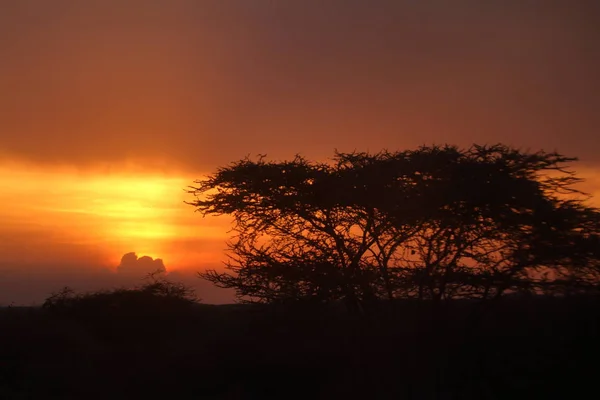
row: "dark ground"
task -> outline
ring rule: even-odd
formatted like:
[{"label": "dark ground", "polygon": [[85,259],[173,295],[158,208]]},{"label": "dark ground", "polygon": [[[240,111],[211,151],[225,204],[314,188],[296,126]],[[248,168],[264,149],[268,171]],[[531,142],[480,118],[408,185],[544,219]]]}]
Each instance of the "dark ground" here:
[{"label": "dark ground", "polygon": [[448,308],[433,312],[427,304],[400,302],[393,308],[384,305],[371,316],[351,317],[341,309],[313,310],[288,310],[248,306],[220,306],[200,305],[175,311],[153,310],[91,310],[87,312],[55,314],[40,308],[0,308],[0,399],[141,399],[150,398],[195,399],[512,399],[587,398],[597,393],[600,347],[598,341],[599,299],[581,298],[557,299],[509,299],[489,310],[477,325],[471,324],[472,303],[454,303]]}]

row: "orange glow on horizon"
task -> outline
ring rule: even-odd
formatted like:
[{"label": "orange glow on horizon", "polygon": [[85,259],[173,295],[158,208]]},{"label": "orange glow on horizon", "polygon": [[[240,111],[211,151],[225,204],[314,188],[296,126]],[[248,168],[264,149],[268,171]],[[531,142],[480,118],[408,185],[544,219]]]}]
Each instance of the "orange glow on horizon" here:
[{"label": "orange glow on horizon", "polygon": [[[68,262],[82,266],[93,262],[115,269],[124,253],[134,252],[138,255],[162,259],[168,270],[186,269],[198,271],[208,267],[218,267],[225,258],[224,251],[231,219],[224,217],[203,217],[183,201],[194,199],[183,190],[204,174],[186,174],[178,172],[143,172],[142,168],[115,167],[108,171],[102,169],[84,170],[61,168],[46,168],[34,165],[10,164],[0,162],[0,239],[0,262],[24,261],[34,263],[50,261],[54,265]],[[595,167],[573,165],[577,175],[586,180],[579,187],[591,194],[590,205],[600,206],[600,172]]]},{"label": "orange glow on horizon", "polygon": [[218,219],[201,218],[184,200],[192,200],[184,189],[199,177],[151,173],[116,173],[84,172],[65,169],[45,169],[32,167],[0,165],[0,183],[3,189],[0,193],[0,223],[4,232],[19,231],[25,234],[40,231],[46,232],[50,256],[53,241],[97,249],[103,256],[107,266],[115,267],[123,254],[130,252],[163,259],[168,270],[210,262],[214,263],[221,259],[224,245],[199,251],[193,248],[195,242],[210,241],[217,243],[224,243],[228,226]]}]

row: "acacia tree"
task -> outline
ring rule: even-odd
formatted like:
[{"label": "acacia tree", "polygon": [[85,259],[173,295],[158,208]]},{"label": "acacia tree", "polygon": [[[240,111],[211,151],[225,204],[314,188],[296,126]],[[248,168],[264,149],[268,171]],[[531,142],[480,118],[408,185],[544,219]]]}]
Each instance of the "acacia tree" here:
[{"label": "acacia tree", "polygon": [[403,245],[417,254],[410,261],[406,260],[401,268],[405,282],[412,283],[420,298],[427,297],[437,301],[457,296],[464,297],[491,298],[498,297],[506,291],[524,290],[537,291],[544,287],[564,287],[568,280],[574,287],[590,289],[598,282],[597,267],[598,211],[586,206],[581,193],[572,186],[581,180],[561,165],[575,160],[553,153],[524,153],[501,146],[484,147],[475,146],[459,154],[441,170],[428,171],[429,179],[433,181],[431,195],[437,195],[438,203],[429,205],[421,230]]},{"label": "acacia tree", "polygon": [[455,297],[495,298],[510,290],[534,290],[563,287],[594,287],[598,281],[598,210],[587,206],[573,185],[580,180],[564,166],[575,159],[555,153],[526,153],[502,145],[476,146],[466,149],[449,146],[435,146],[397,152],[363,153],[337,153],[329,163],[312,162],[299,156],[290,161],[268,162],[262,157],[254,161],[246,158],[221,169],[189,189],[197,197],[190,203],[205,215],[232,215],[234,223],[229,248],[228,272],[208,271],[199,275],[221,287],[234,288],[241,301],[273,302],[291,299],[326,301],[345,299],[354,308],[378,298],[413,297],[438,301]]}]

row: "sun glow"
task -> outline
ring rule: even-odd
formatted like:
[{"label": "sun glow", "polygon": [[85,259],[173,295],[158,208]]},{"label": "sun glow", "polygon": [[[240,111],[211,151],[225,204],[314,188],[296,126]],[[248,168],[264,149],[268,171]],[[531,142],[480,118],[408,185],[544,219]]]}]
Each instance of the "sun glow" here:
[{"label": "sun glow", "polygon": [[[70,262],[74,265],[84,265],[89,262],[100,263],[108,267],[116,267],[124,253],[134,252],[141,256],[163,259],[167,269],[190,269],[196,271],[208,266],[218,268],[222,265],[231,220],[227,217],[215,217],[203,218],[183,201],[194,199],[183,190],[202,174],[161,173],[120,168],[85,170],[1,163],[0,169],[0,262],[61,263]],[[596,167],[580,167],[575,169],[585,181],[579,188],[595,196],[589,202],[595,206],[600,206],[600,173]]]},{"label": "sun glow", "polygon": [[174,243],[189,240],[222,237],[227,229],[208,224],[203,228],[202,220],[184,200],[189,199],[184,189],[194,178],[151,173],[116,173],[84,172],[69,170],[48,170],[0,165],[0,183],[3,189],[0,193],[0,222],[9,229],[22,231],[43,230],[74,244],[101,248],[111,266],[117,265],[123,254],[132,251],[155,258],[162,258],[169,269],[170,263],[191,257],[181,254]]}]

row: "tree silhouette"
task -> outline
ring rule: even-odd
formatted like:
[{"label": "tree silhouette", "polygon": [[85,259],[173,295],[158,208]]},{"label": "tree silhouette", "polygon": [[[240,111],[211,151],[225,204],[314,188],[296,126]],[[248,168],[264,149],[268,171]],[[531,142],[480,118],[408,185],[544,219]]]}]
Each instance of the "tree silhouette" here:
[{"label": "tree silhouette", "polygon": [[437,302],[453,298],[493,299],[507,292],[521,291],[561,293],[567,291],[596,290],[599,276],[599,211],[586,205],[584,194],[572,187],[581,180],[564,165],[576,160],[556,153],[524,152],[502,145],[470,147],[466,149],[445,145],[396,152],[362,153],[336,153],[331,163],[312,162],[298,155],[292,161],[268,162],[261,156],[256,162],[247,158],[223,168],[189,189],[197,197],[190,204],[205,215],[232,215],[234,222],[229,248],[228,272],[207,271],[199,275],[220,287],[234,288],[241,302],[278,302],[292,299],[324,302],[344,299],[354,311],[378,299],[419,298]]}]

